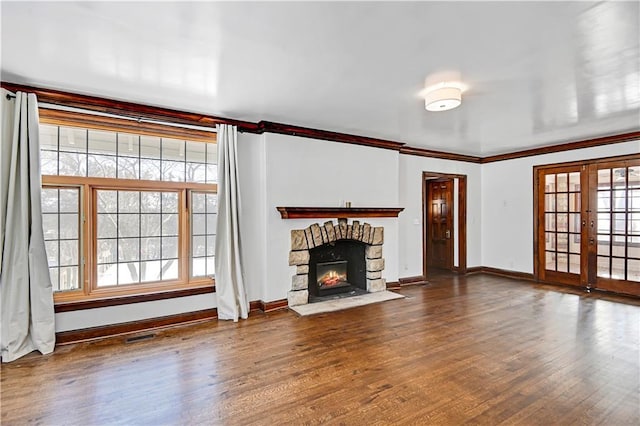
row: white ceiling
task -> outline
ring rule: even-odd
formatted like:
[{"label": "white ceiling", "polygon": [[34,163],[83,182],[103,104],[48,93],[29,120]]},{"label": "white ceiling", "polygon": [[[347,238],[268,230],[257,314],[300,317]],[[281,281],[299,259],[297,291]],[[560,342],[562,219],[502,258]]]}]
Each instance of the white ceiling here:
[{"label": "white ceiling", "polygon": [[[321,3],[101,2],[2,2],[1,59],[2,80],[251,121],[265,120],[399,141],[414,146],[465,154],[488,155],[639,129],[640,125],[640,2],[331,2]],[[468,88],[460,108],[445,112],[427,112],[419,95],[427,75],[445,71],[459,72]]]}]

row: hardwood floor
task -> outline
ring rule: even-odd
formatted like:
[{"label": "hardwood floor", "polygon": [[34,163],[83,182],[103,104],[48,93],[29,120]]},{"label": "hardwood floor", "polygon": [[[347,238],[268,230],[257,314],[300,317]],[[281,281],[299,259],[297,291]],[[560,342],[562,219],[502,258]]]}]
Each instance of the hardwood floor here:
[{"label": "hardwood floor", "polygon": [[313,317],[298,317],[290,311],[254,315],[240,323],[212,322],[156,332],[154,338],[126,344],[123,338],[60,347],[50,356],[32,355],[2,367],[1,424],[99,425],[106,424],[341,424],[355,425],[412,424],[581,424],[636,425],[640,423],[640,305],[637,300],[561,289],[483,274],[464,277],[436,276],[428,286],[407,287],[398,291],[408,298]]}]

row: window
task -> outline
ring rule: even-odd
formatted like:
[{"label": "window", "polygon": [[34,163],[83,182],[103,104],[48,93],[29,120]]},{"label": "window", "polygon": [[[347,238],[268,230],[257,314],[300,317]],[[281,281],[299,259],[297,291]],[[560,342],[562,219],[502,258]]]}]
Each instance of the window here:
[{"label": "window", "polygon": [[52,120],[44,109],[41,113],[41,149],[43,226],[50,273],[57,302],[102,298],[123,295],[140,294],[213,284],[215,235],[217,208],[217,153],[214,133],[155,124],[149,125],[109,118],[108,125],[78,118],[81,114],[55,112]]}]

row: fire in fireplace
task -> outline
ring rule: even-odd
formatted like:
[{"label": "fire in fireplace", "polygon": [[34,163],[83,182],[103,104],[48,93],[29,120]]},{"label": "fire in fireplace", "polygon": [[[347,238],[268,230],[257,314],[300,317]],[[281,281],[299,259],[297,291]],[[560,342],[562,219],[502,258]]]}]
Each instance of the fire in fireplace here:
[{"label": "fire in fireplace", "polygon": [[318,289],[321,294],[326,290],[331,288],[346,287],[350,285],[347,280],[347,261],[336,261],[330,262],[318,263],[316,271]]}]

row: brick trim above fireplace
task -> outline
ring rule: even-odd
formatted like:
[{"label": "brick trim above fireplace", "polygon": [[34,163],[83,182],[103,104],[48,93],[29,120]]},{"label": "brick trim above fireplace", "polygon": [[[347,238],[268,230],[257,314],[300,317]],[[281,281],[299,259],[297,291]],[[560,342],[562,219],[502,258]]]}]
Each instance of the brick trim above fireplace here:
[{"label": "brick trim above fireplace", "polygon": [[337,241],[344,240],[352,240],[361,242],[365,244],[367,292],[374,292],[386,290],[386,280],[382,276],[385,265],[382,248],[384,240],[384,227],[374,227],[367,223],[361,223],[355,219],[350,225],[347,219],[339,219],[337,223],[329,220],[322,225],[315,223],[304,229],[291,230],[291,250],[289,254],[289,266],[296,266],[296,272],[292,277],[291,289],[288,294],[288,305],[293,306],[307,304],[309,300],[309,270],[310,250],[314,248],[333,244]]}]

